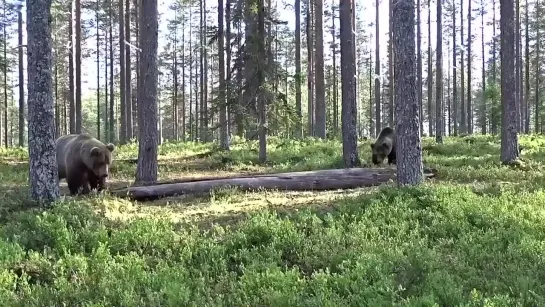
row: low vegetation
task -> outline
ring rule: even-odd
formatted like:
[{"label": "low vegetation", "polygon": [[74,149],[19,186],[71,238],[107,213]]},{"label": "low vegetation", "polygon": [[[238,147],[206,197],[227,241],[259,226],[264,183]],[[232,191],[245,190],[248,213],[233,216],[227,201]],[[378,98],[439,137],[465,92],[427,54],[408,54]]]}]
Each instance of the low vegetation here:
[{"label": "low vegetation", "polygon": [[[515,167],[502,165],[499,159],[499,139],[491,136],[447,137],[443,145],[435,145],[432,139],[424,139],[424,165],[438,169],[438,178],[419,187],[397,189],[393,183],[382,187],[314,193],[266,191],[243,193],[232,188],[218,190],[206,197],[179,197],[150,202],[132,202],[103,195],[63,199],[46,211],[32,207],[22,200],[27,192],[27,152],[19,149],[0,149],[0,291],[0,300],[4,306],[363,306],[545,306],[545,257],[545,192],[545,138],[540,136],[522,136],[521,143],[524,147],[521,163]],[[257,142],[234,142],[230,153],[219,152],[211,145],[188,143],[165,143],[160,146],[160,180],[245,173],[310,170],[342,167],[341,142],[315,140],[287,141],[271,138],[268,149],[270,162],[261,166],[257,161]],[[112,184],[113,188],[128,185],[134,177],[137,146],[132,144],[117,148]],[[360,145],[361,158],[366,165],[370,162],[369,144],[367,140]],[[63,181],[62,193],[68,192]]]}]

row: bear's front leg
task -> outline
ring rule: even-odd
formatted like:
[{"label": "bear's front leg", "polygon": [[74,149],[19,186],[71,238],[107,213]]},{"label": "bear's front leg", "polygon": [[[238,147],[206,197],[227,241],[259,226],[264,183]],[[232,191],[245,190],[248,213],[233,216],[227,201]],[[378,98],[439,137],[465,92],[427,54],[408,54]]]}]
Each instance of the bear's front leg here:
[{"label": "bear's front leg", "polygon": [[83,178],[84,179],[82,175],[72,171],[73,172],[69,171],[67,173],[66,179],[67,183],[70,193],[70,195],[74,196],[78,194],[79,194],[79,189],[83,187],[84,182]]}]

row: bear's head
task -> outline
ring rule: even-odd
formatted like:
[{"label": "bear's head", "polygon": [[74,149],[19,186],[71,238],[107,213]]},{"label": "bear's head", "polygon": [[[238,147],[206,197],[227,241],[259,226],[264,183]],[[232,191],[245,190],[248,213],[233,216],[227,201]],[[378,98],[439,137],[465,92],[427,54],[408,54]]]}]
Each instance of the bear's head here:
[{"label": "bear's head", "polygon": [[103,179],[109,176],[109,168],[111,164],[112,160],[112,153],[116,147],[110,143],[106,145],[101,144],[102,146],[96,144],[91,148],[89,152],[90,156],[87,165],[95,174],[98,178]]},{"label": "bear's head", "polygon": [[390,153],[391,149],[391,145],[386,142],[381,142],[383,143],[372,143],[370,144],[372,151],[372,162],[375,164],[382,164],[383,162]]}]

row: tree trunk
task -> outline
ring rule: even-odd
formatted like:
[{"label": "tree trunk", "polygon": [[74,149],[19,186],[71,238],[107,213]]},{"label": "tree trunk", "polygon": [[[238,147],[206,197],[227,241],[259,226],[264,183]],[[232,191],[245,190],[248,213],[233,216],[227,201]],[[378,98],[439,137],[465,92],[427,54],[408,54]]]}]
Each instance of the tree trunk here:
[{"label": "tree trunk", "polygon": [[333,42],[332,47],[332,55],[333,73],[332,71],[333,79],[333,87],[332,91],[333,91],[332,97],[333,101],[333,121],[334,135],[336,138],[339,134],[339,121],[338,108],[339,110],[338,103],[338,91],[337,72],[338,74],[337,65],[337,53],[336,44],[337,40],[336,35],[336,31],[335,18],[336,20],[334,5],[330,8],[332,9],[332,38]]},{"label": "tree trunk", "polygon": [[52,55],[50,19],[51,19],[51,0],[28,0],[27,5],[27,42],[28,54],[27,58],[28,80],[29,142],[29,167],[30,195],[32,199],[46,205],[59,198],[60,194],[57,164],[56,160],[54,118],[54,106],[52,88],[51,63]]},{"label": "tree trunk", "polygon": [[431,2],[432,1],[428,0],[428,25],[427,23],[428,31],[428,58],[427,87],[427,103],[428,109],[427,107],[428,115],[428,130],[429,136],[433,136],[434,132],[433,109],[432,101],[433,97],[433,70],[432,65],[433,61],[432,60],[431,35]]},{"label": "tree trunk", "polygon": [[515,54],[514,49],[515,42],[514,11],[514,7],[513,0],[500,0],[500,4],[501,16],[500,20],[501,40],[501,96],[503,108],[502,133],[501,136],[501,161],[506,164],[513,162],[519,157],[518,143],[517,126],[518,107],[515,89],[515,67],[514,58]]},{"label": "tree trunk", "polygon": [[220,147],[225,150],[229,150],[229,143],[227,127],[228,127],[227,116],[227,107],[225,94],[226,84],[225,80],[224,39],[224,5],[223,0],[218,0],[218,47],[219,69],[219,85],[218,102],[220,109],[219,113],[220,131]]},{"label": "tree trunk", "polygon": [[467,96],[467,130],[468,134],[473,134],[473,123],[472,100],[472,51],[471,47],[472,35],[472,7],[471,5],[473,0],[469,0],[468,11],[468,39],[467,37],[468,53],[467,57],[468,65]]},{"label": "tree trunk", "polygon": [[314,76],[312,66],[313,68],[313,47],[312,22],[313,18],[311,13],[312,1],[314,0],[307,0],[306,32],[307,44],[307,97],[308,101],[307,103],[308,125],[308,135],[313,137],[314,127],[314,95],[313,90]]},{"label": "tree trunk", "polygon": [[[394,127],[395,124],[394,119],[394,111],[395,107],[394,102],[394,90],[395,86],[394,81],[394,77],[395,71],[394,73],[393,56],[393,40],[392,31],[390,30],[389,32],[388,51],[389,81],[389,104],[388,102],[389,108],[389,127]],[[393,15],[392,17],[393,9],[392,11],[393,5],[393,0],[389,0],[389,29],[393,29],[394,25],[393,24]]]},{"label": "tree trunk", "polygon": [[265,72],[263,68],[265,65],[265,60],[267,57],[265,50],[265,44],[266,40],[265,33],[265,9],[263,0],[258,0],[258,29],[257,33],[258,43],[258,62],[259,64],[257,70],[257,87],[259,91],[258,107],[259,125],[258,127],[259,131],[259,161],[263,164],[267,158],[266,146],[267,139],[267,108],[266,110],[267,102],[266,93],[264,89],[265,81]]},{"label": "tree trunk", "polygon": [[[139,86],[140,82],[139,64],[139,58],[138,53],[136,53],[135,60],[136,82],[135,81],[136,87],[132,93],[134,94],[131,102],[132,104],[132,109],[133,137],[137,138],[138,124],[137,126],[138,118],[138,114],[137,110],[138,100],[137,90]],[[135,44],[139,47],[138,42],[139,44],[139,8],[140,10],[139,0],[133,0],[134,14],[134,18],[133,16],[134,21],[135,37]]]},{"label": "tree trunk", "polygon": [[296,92],[295,96],[296,102],[296,109],[297,115],[295,131],[295,138],[302,138],[303,134],[302,129],[302,105],[301,101],[302,97],[301,83],[302,79],[301,62],[301,0],[295,0],[295,46],[296,50],[295,59],[295,66],[296,71],[295,76],[295,88]]},{"label": "tree trunk", "polygon": [[456,28],[456,5],[452,5],[452,20],[453,24],[452,29],[452,42],[453,46],[452,51],[453,52],[452,59],[452,71],[453,77],[452,81],[453,91],[453,97],[452,101],[453,109],[453,124],[454,136],[458,136],[458,92],[457,87],[458,83],[457,72],[457,52],[458,46],[457,48],[456,33],[457,33]]},{"label": "tree trunk", "polygon": [[394,68],[396,72],[395,77],[396,123],[397,180],[398,185],[417,185],[423,181],[422,146],[419,131],[418,104],[416,100],[415,71],[415,30],[413,26],[415,22],[414,13],[414,0],[407,0],[405,1],[396,1],[393,8],[393,15],[395,27],[393,28],[394,48]]},{"label": "tree trunk", "polygon": [[18,68],[19,90],[19,146],[23,147],[25,142],[25,109],[24,86],[24,79],[23,56],[23,33],[22,10],[21,6],[18,11]]},{"label": "tree trunk", "polygon": [[529,134],[530,130],[530,113],[529,109],[530,109],[529,103],[530,85],[530,67],[529,44],[529,11],[528,0],[526,0],[525,3],[525,62],[525,87],[526,89],[524,98],[525,108],[525,133]]},{"label": "tree trunk", "polygon": [[481,44],[482,78],[482,101],[481,106],[482,104],[481,117],[481,132],[484,136],[487,132],[487,125],[486,106],[487,102],[486,89],[486,78],[485,55],[485,50],[484,27],[484,23],[485,5],[483,0],[481,0],[481,37],[482,41]]},{"label": "tree trunk", "polygon": [[[422,36],[421,29],[421,0],[417,0],[416,15],[417,13],[417,75],[416,83],[417,91],[417,102],[419,103],[420,133],[422,136],[424,132],[423,118],[424,120],[423,106],[423,102],[422,73],[423,69],[422,64],[422,55],[421,44],[422,44],[421,40]],[[392,12],[393,10],[393,3],[392,5]],[[392,18],[393,21],[393,15]]]},{"label": "tree trunk", "polygon": [[116,135],[118,134],[116,130],[114,130],[117,126],[115,121],[114,106],[115,108],[114,101],[115,94],[114,91],[114,63],[113,40],[113,9],[112,4],[113,0],[109,0],[109,44],[110,66],[110,100],[109,109],[110,107],[109,116],[110,117],[109,124],[110,142],[116,142]]},{"label": "tree trunk", "polygon": [[326,113],[324,69],[324,58],[323,35],[323,0],[314,0],[315,8],[315,33],[316,37],[315,60],[315,91],[316,95],[315,116],[315,136],[325,139],[326,135]]},{"label": "tree trunk", "polygon": [[80,0],[75,0],[75,33],[76,31],[75,40],[75,98],[76,120],[76,133],[82,133],[82,104],[81,97],[82,93],[81,84],[81,38],[81,4]]},{"label": "tree trunk", "polygon": [[120,103],[119,107],[120,113],[120,121],[119,140],[121,144],[125,144],[127,135],[127,126],[126,101],[127,103],[126,94],[126,73],[125,66],[126,62],[125,55],[125,40],[124,13],[124,0],[119,0],[118,5],[118,10],[119,36],[119,55],[120,71],[119,75],[120,85]]},{"label": "tree trunk", "polygon": [[[179,195],[210,193],[214,189],[231,186],[235,186],[244,191],[253,191],[261,189],[299,191],[311,190],[316,191],[343,189],[351,189],[363,187],[377,186],[386,183],[396,177],[396,170],[392,168],[353,168],[349,169],[338,169],[285,173],[216,178],[199,179],[186,182],[171,183],[143,186],[136,186],[112,191],[113,194],[119,197],[127,197],[134,200],[146,200]],[[428,173],[425,178],[433,178],[436,174]]]},{"label": "tree trunk", "polygon": [[[464,63],[465,59],[464,54],[464,26],[463,19],[464,21],[463,10],[463,5],[462,5],[460,7],[460,20],[461,24],[460,45],[461,49],[460,56],[460,63],[461,67],[460,68],[461,85],[460,98],[461,96],[460,111],[461,118],[460,123],[460,133],[463,134],[467,133],[466,111],[465,102],[465,72]],[[464,2],[461,0],[461,4]]]},{"label": "tree trunk", "polygon": [[443,103],[443,56],[442,49],[443,45],[442,28],[442,0],[437,0],[437,29],[436,33],[437,37],[436,44],[437,44],[436,51],[437,56],[436,67],[436,110],[436,123],[435,127],[436,141],[438,143],[442,143],[444,131],[443,130],[444,125],[443,122],[444,118]]},{"label": "tree trunk", "polygon": [[158,164],[157,160],[158,152],[158,132],[157,128],[158,120],[157,94],[158,74],[157,58],[158,40],[158,17],[157,0],[147,0],[140,3],[140,39],[139,46],[141,46],[140,63],[140,67],[141,85],[138,89],[140,98],[138,105],[139,133],[139,151],[136,176],[136,183],[153,183],[157,181],[158,171]]},{"label": "tree trunk", "polygon": [[69,28],[69,37],[70,43],[68,60],[69,64],[68,73],[69,71],[69,98],[70,110],[69,114],[70,118],[70,134],[76,133],[76,108],[74,98],[74,39],[73,35],[74,23],[74,0],[70,0],[70,12],[69,17],[70,21]]},{"label": "tree trunk", "polygon": [[354,87],[356,86],[355,79],[356,68],[353,60],[355,52],[352,42],[352,34],[354,27],[352,23],[353,21],[351,10],[352,6],[352,0],[340,0],[339,8],[341,52],[342,104],[341,119],[343,142],[343,159],[345,168],[353,168],[359,166],[361,163],[358,153],[357,146],[357,107]]},{"label": "tree trunk", "polygon": [[[130,47],[128,44],[125,49],[125,59],[126,63],[125,68],[125,90],[126,124],[126,140],[128,141],[133,138],[132,107],[132,96],[131,67],[131,58]],[[131,42],[130,21],[130,0],[125,0],[125,17],[124,21],[125,33],[124,39],[129,43]]]},{"label": "tree trunk", "polygon": [[101,138],[101,118],[100,105],[101,107],[100,100],[100,50],[99,17],[99,3],[97,0],[96,7],[96,16],[95,14],[96,22],[96,38],[97,44],[96,55],[97,65],[96,63],[97,72],[96,70],[97,76],[97,90],[96,88],[97,94],[97,98],[96,96],[97,102],[96,101],[97,110],[96,122],[97,128],[97,134],[96,138],[100,140]]},{"label": "tree trunk", "polygon": [[[381,130],[381,121],[380,88],[380,46],[379,48],[380,38],[379,40],[380,34],[379,4],[379,0],[376,0],[375,3],[376,10],[375,37],[376,44],[375,45],[375,84],[374,88],[375,96],[375,132],[377,136]],[[358,104],[354,103],[354,112],[356,112],[357,105]],[[355,50],[352,51],[354,54]],[[355,0],[350,0],[351,2]],[[353,25],[351,24],[351,25],[353,29]],[[357,121],[357,118],[354,120]],[[354,71],[355,74],[355,68]],[[343,93],[344,96],[344,90]]]}]

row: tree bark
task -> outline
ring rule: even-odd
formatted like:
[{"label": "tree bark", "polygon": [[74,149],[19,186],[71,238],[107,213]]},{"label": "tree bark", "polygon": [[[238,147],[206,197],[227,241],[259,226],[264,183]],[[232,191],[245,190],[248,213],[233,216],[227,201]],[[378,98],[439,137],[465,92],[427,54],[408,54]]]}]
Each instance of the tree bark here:
[{"label": "tree bark", "polygon": [[[127,142],[133,138],[132,107],[132,93],[131,70],[131,56],[130,47],[128,44],[125,48],[125,89],[126,125],[127,127],[126,132],[126,136]],[[125,0],[125,17],[124,21],[125,33],[124,39],[128,42],[131,43],[130,22],[130,0]]]},{"label": "tree bark", "polygon": [[218,96],[220,111],[219,110],[220,134],[220,144],[221,148],[225,150],[229,150],[229,143],[227,127],[228,127],[227,116],[227,103],[225,95],[226,87],[225,77],[224,40],[224,5],[223,0],[218,0],[218,36],[219,80],[219,91]]},{"label": "tree bark", "polygon": [[515,64],[514,59],[515,32],[514,7],[513,0],[500,0],[500,12],[501,16],[500,20],[501,40],[501,96],[503,108],[503,114],[501,140],[501,161],[506,164],[513,162],[519,157],[517,127],[518,119],[518,107],[515,89]]},{"label": "tree bark", "polygon": [[352,0],[340,0],[339,13],[340,22],[341,60],[342,96],[342,103],[341,120],[343,140],[343,159],[345,168],[351,168],[359,166],[361,163],[358,153],[357,146],[357,109],[355,93],[355,78],[356,68],[353,60],[355,52],[352,42],[353,37],[352,34],[354,28],[352,22],[353,20],[351,11],[353,7]]},{"label": "tree bark", "polygon": [[[381,130],[381,121],[380,88],[380,50],[379,46],[380,38],[379,40],[380,35],[379,26],[380,26],[379,11],[379,0],[375,0],[375,7],[376,11],[375,13],[376,17],[375,30],[375,42],[376,40],[375,49],[375,83],[374,87],[375,97],[375,134],[378,135]],[[354,108],[354,112],[356,112],[356,105]],[[355,50],[351,52],[355,52]],[[354,71],[355,74],[355,68]]]},{"label": "tree bark", "polygon": [[453,88],[453,97],[452,101],[453,109],[453,124],[454,136],[458,136],[458,92],[457,87],[458,83],[457,72],[457,52],[458,46],[457,48],[456,33],[456,5],[452,5],[452,20],[453,24],[452,29],[452,42],[453,46],[452,51],[453,52],[452,57],[452,70],[453,78],[452,82]]},{"label": "tree bark", "polygon": [[82,133],[82,104],[81,97],[82,93],[81,84],[81,4],[80,0],[75,0],[75,65],[75,98],[76,120],[76,133]]},{"label": "tree bark", "polygon": [[436,52],[437,56],[436,67],[436,123],[435,127],[436,141],[438,143],[442,143],[444,131],[443,130],[444,126],[443,121],[444,121],[443,100],[443,51],[442,22],[442,0],[437,0],[437,29],[436,33],[437,37],[436,44],[437,42]]},{"label": "tree bark", "polygon": [[158,165],[157,161],[158,149],[158,132],[157,127],[158,121],[157,94],[158,74],[157,59],[158,37],[158,17],[157,0],[147,0],[141,2],[140,27],[139,25],[141,50],[140,59],[140,67],[141,85],[138,89],[140,99],[138,105],[139,133],[139,151],[136,178],[136,182],[141,183],[152,183],[157,181]]},{"label": "tree bark", "polygon": [[46,205],[59,198],[59,183],[55,147],[54,106],[52,88],[51,63],[52,55],[50,17],[51,0],[27,0],[27,42],[28,54],[27,58],[28,80],[29,141],[29,167],[30,195],[32,199]]},{"label": "tree bark", "polygon": [[302,97],[301,83],[302,79],[301,62],[301,4],[301,0],[295,0],[295,47],[296,51],[295,58],[295,66],[296,71],[295,76],[295,82],[296,92],[295,96],[296,104],[297,119],[296,121],[295,136],[297,138],[302,138],[303,134],[302,129],[302,105],[301,101]]},{"label": "tree bark", "polygon": [[126,62],[125,55],[125,46],[124,39],[125,41],[124,13],[124,0],[119,0],[118,4],[118,8],[119,38],[119,56],[120,70],[119,75],[120,85],[120,102],[119,106],[120,114],[120,121],[119,140],[121,144],[125,144],[127,135],[127,126],[126,101],[127,103],[126,94],[126,73],[125,66]]},{"label": "tree bark", "polygon": [[[258,175],[251,175],[231,177],[199,179],[190,181],[143,186],[136,186],[111,191],[115,195],[121,197],[127,197],[134,200],[145,200],[180,195],[208,193],[215,188],[234,186],[243,191],[249,191],[263,189],[272,189],[296,191],[304,191],[308,190],[317,191],[341,189],[350,189],[382,185],[395,178],[397,171],[393,168],[351,168],[349,169],[338,169]],[[428,178],[434,178],[436,174],[432,171],[424,175]]]},{"label": "tree bark", "polygon": [[416,185],[422,182],[423,178],[422,149],[420,134],[418,104],[416,100],[416,95],[415,72],[416,68],[415,61],[415,30],[413,26],[415,22],[414,9],[414,0],[394,0],[393,15],[395,26],[393,30],[394,44],[394,68],[396,72],[395,77],[396,123],[396,143],[397,165],[398,172],[397,177],[397,181],[398,185]]},{"label": "tree bark", "polygon": [[24,85],[24,79],[23,56],[23,34],[22,7],[20,7],[18,11],[18,63],[19,93],[19,146],[24,146],[25,137],[25,108]]},{"label": "tree bark", "polygon": [[324,69],[324,57],[323,34],[323,0],[314,0],[315,8],[315,33],[316,37],[315,60],[315,91],[316,95],[315,106],[315,131],[314,135],[323,139],[326,137],[326,113]]},{"label": "tree bark", "polygon": [[472,46],[471,42],[473,38],[472,35],[472,4],[471,6],[473,0],[468,0],[468,13],[467,17],[468,19],[468,30],[467,45],[468,51],[467,56],[468,66],[467,95],[467,105],[466,103],[467,111],[466,109],[467,115],[467,130],[468,134],[473,134],[473,121],[472,98],[473,93],[472,88]]},{"label": "tree bark", "polygon": [[70,18],[69,27],[69,52],[68,59],[69,65],[68,69],[69,75],[69,101],[70,109],[69,113],[70,121],[70,134],[76,133],[76,108],[74,98],[74,39],[73,35],[74,23],[74,0],[70,0],[70,9],[69,20]]}]

